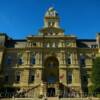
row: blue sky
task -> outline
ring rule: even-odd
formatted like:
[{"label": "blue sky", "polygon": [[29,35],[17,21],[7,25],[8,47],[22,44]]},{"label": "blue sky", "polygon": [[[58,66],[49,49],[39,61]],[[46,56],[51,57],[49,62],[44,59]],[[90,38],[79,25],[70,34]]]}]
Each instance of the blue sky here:
[{"label": "blue sky", "polygon": [[8,34],[11,37],[18,39],[24,38],[30,34],[34,34],[33,35],[38,33],[38,28],[39,30],[42,26],[43,28],[43,21],[44,15],[47,10],[50,6],[54,6],[54,7],[58,12],[60,16],[61,20],[60,24],[63,29],[65,30],[65,34],[73,34],[77,36],[79,38],[87,38],[91,39],[96,37],[96,33],[99,32],[100,32],[100,0],[0,0],[0,32],[4,32]]}]

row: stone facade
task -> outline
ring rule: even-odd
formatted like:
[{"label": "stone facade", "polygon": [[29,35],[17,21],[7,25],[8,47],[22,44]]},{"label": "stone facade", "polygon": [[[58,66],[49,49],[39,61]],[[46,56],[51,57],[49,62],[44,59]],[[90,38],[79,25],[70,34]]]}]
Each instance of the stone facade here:
[{"label": "stone facade", "polygon": [[91,78],[91,74],[93,59],[94,61],[95,57],[100,56],[100,34],[97,34],[97,35],[96,39],[77,39],[76,36],[72,35],[64,35],[64,30],[59,26],[60,19],[58,14],[54,8],[50,7],[46,13],[44,19],[44,28],[40,29],[38,34],[33,36],[34,35],[27,36],[26,39],[18,40],[13,39],[8,37],[6,34],[2,33],[0,35],[0,91],[2,94],[3,88],[7,94],[10,90],[10,94],[16,93],[19,97],[21,93],[21,95],[33,97],[35,96],[38,97],[43,95],[46,96],[62,96],[63,94],[66,96],[70,95],[73,96],[80,96],[82,92],[88,92],[92,85]]}]

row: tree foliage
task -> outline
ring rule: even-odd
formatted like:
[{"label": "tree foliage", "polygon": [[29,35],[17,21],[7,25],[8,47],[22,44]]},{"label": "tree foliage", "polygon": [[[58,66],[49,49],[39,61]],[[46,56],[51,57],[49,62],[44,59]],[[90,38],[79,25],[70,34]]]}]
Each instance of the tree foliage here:
[{"label": "tree foliage", "polygon": [[94,60],[93,64],[92,73],[92,79],[93,85],[93,89],[95,92],[99,92],[100,94],[100,57],[98,57]]}]

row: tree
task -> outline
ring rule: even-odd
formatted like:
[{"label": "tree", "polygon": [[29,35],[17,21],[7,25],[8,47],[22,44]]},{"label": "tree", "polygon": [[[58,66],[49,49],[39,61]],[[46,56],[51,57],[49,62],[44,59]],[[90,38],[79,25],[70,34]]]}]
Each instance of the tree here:
[{"label": "tree", "polygon": [[99,57],[95,58],[95,60],[93,62],[92,75],[93,89],[93,91],[99,93],[100,95],[100,57]]}]

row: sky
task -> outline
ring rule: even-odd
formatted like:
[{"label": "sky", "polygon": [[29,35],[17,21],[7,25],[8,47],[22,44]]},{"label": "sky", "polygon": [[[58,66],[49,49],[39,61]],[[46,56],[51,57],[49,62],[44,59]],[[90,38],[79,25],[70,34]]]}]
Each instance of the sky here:
[{"label": "sky", "polygon": [[59,14],[60,18],[60,25],[65,31],[65,35],[70,35],[72,34],[76,36],[81,39],[95,39],[96,37],[96,33],[100,32],[100,0],[0,0],[0,32],[7,33],[7,35],[15,39],[23,39],[29,35],[31,34],[36,35],[38,34],[38,30],[42,28],[44,23],[43,22],[44,16],[49,7],[52,6],[56,9]]}]

